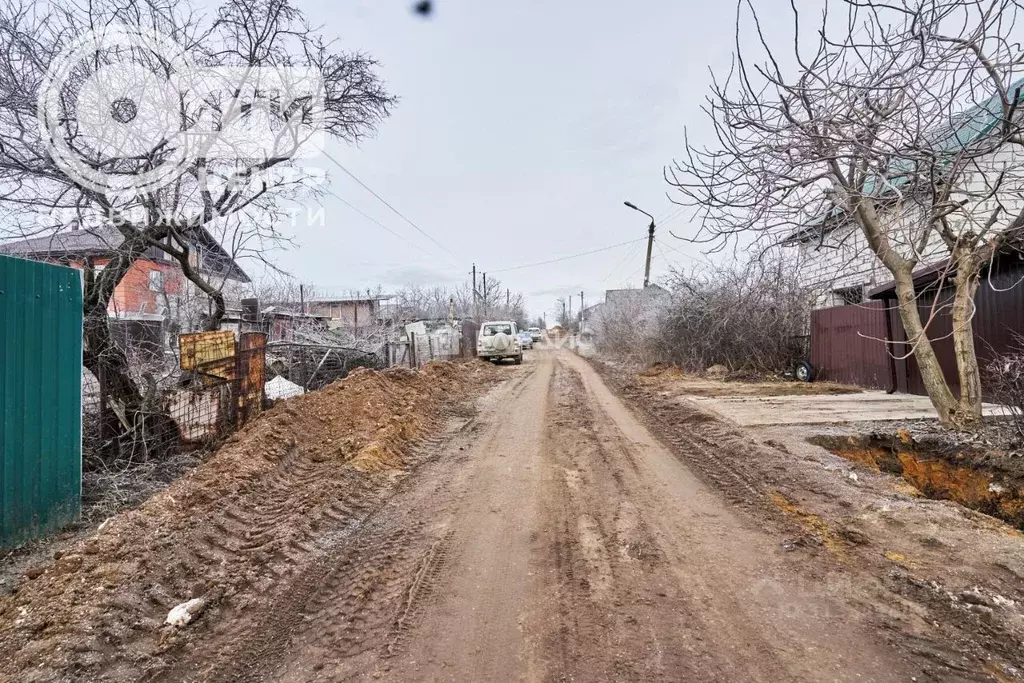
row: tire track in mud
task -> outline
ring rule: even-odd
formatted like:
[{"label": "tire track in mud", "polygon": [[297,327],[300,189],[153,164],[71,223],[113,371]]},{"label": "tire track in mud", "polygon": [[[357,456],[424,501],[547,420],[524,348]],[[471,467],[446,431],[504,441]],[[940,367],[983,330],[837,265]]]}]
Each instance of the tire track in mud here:
[{"label": "tire track in mud", "polygon": [[[262,613],[244,618],[242,627],[222,634],[212,651],[197,653],[193,660],[206,667],[200,680],[242,682],[272,680],[334,680],[368,676],[373,671],[389,669],[388,660],[403,650],[409,632],[416,628],[425,609],[436,599],[434,587],[443,579],[453,538],[451,521],[464,495],[468,445],[478,439],[479,420],[474,410],[469,420],[463,411],[416,448],[407,458],[408,470],[396,487],[384,497],[379,495],[357,507],[341,501],[326,514],[335,526],[319,530],[315,557],[292,574],[283,590],[266,601]],[[498,392],[506,401],[520,396],[531,374],[518,370]],[[185,672],[192,667],[186,662],[175,671]],[[164,680],[177,680],[173,674]]]},{"label": "tire track in mud", "polygon": [[[990,660],[996,652],[1008,663],[1016,659],[1013,649],[998,641],[984,624],[974,626],[974,633],[951,626],[965,620],[951,608],[948,600],[937,600],[912,587],[912,577],[882,565],[877,558],[865,556],[858,544],[845,539],[841,526],[824,530],[830,536],[828,545],[841,544],[840,555],[818,555],[818,565],[811,570],[816,580],[843,586],[840,596],[855,608],[886,644],[920,669],[919,679],[978,681],[1000,679],[976,662]],[[810,542],[807,547],[814,552],[823,540],[785,515],[769,495],[774,491],[809,491],[827,496],[827,492],[790,476],[780,477],[779,471],[789,472],[778,464],[778,455],[719,418],[702,411],[699,406],[643,387],[597,361],[590,364],[614,392],[627,401],[638,419],[671,448],[674,454],[734,505],[741,508],[780,533],[794,533]],[[922,629],[907,623],[922,620],[926,626]],[[885,591],[900,596],[895,601]]]},{"label": "tire track in mud", "polygon": [[608,419],[596,412],[578,373],[558,361],[549,396],[550,413],[544,436],[548,473],[543,511],[547,532],[538,541],[536,564],[542,590],[556,607],[554,619],[536,613],[538,664],[543,680],[706,680],[697,674],[709,672],[708,664],[685,642],[688,630],[700,631],[701,620],[672,587],[678,582],[646,518],[646,511],[634,501],[640,493],[636,478],[638,470],[629,447],[606,424]]},{"label": "tire track in mud", "polygon": [[532,531],[535,527],[536,488],[541,444],[540,427],[544,418],[551,365],[548,355],[531,354],[522,372],[528,373],[493,398],[490,408],[483,412],[474,441],[466,444],[462,462],[456,462],[455,475],[445,475],[453,484],[450,499],[427,501],[417,515],[430,519],[437,530],[440,554],[425,549],[424,564],[418,570],[424,577],[425,586],[412,579],[409,604],[403,604],[383,655],[373,667],[360,670],[389,681],[428,680],[518,680],[522,665],[523,613],[530,596],[527,568]]},{"label": "tire track in mud", "polygon": [[[296,648],[324,655],[311,673],[318,676],[327,661],[355,658],[379,650],[395,626],[395,608],[409,592],[409,578],[423,561],[422,545],[427,544],[433,561],[421,577],[405,620],[415,617],[414,607],[429,594],[429,586],[442,565],[444,537],[431,544],[432,533],[423,517],[401,500],[423,468],[428,467],[475,427],[475,420],[449,412],[443,423],[429,430],[435,434],[421,441],[406,458],[409,470],[395,489],[384,493],[354,471],[342,480],[329,480],[339,495],[318,509],[288,511],[292,502],[288,496],[270,497],[257,513],[263,528],[272,528],[281,514],[305,515],[312,524],[302,540],[287,544],[288,551],[274,555],[275,565],[266,567],[274,578],[265,577],[258,590],[269,597],[251,614],[246,607],[221,615],[222,628],[215,628],[205,643],[194,644],[190,655],[152,680],[171,681],[186,680],[256,682],[283,675],[282,664]],[[279,476],[275,482],[289,492],[315,482],[324,486],[322,469],[307,477]],[[444,485],[429,492],[435,501],[442,499],[447,492]],[[229,508],[228,517],[253,517]]]},{"label": "tire track in mud", "polygon": [[692,468],[706,483],[725,496],[729,503],[747,509],[755,509],[775,522],[790,526],[789,522],[771,502],[768,496],[769,490],[785,485],[775,474],[750,465],[749,452],[766,448],[742,436],[715,417],[705,413],[697,406],[655,394],[624,380],[597,361],[591,366],[613,391],[628,401],[642,423],[658,436],[688,466]]},{"label": "tire track in mud", "polygon": [[[247,614],[256,602],[247,598],[246,593],[273,594],[282,590],[291,595],[306,585],[294,580],[300,569],[322,555],[334,538],[350,534],[374,504],[378,494],[372,480],[344,465],[332,465],[316,461],[292,444],[273,472],[244,494],[247,502],[258,496],[259,504],[243,505],[240,500],[228,501],[223,508],[198,524],[182,547],[187,558],[165,569],[159,579],[164,586],[173,585],[180,576],[203,577],[193,594],[209,597],[211,585],[215,601],[227,591],[240,597],[213,618],[211,632],[200,643],[192,643],[184,660],[189,661],[191,653],[203,650],[207,641],[237,641],[249,621]],[[189,671],[202,671],[200,679],[209,680],[219,678],[216,657],[195,667],[178,665],[166,666],[164,661],[151,663],[143,681],[190,680]],[[163,639],[166,652],[184,644],[184,635],[172,632]],[[175,601],[160,601],[156,619],[165,614]],[[339,496],[318,501],[319,494],[326,488],[339,492]],[[247,572],[240,576],[228,576],[227,566]]]},{"label": "tire track in mud", "polygon": [[[581,358],[564,353],[559,358],[559,391],[570,397],[559,406],[569,414],[555,423],[579,425],[571,432],[553,427],[553,453],[582,475],[566,477],[564,489],[554,494],[565,503],[554,514],[594,517],[612,560],[611,602],[591,590],[583,595],[601,607],[594,618],[603,620],[603,638],[580,648],[587,654],[574,672],[582,679],[719,681],[907,680],[914,667],[900,651],[876,636],[873,625],[829,583],[821,582],[820,572],[796,557],[781,555],[777,541],[756,522],[726,503],[734,498],[749,501],[751,481],[726,477],[727,495],[714,494],[688,470],[678,448],[666,448],[635,420]],[[723,458],[732,454],[734,445],[703,444],[698,438],[682,441],[696,459],[704,448],[720,448]],[[600,572],[599,563],[577,563],[590,573]],[[585,545],[584,533],[568,543]],[[706,458],[705,467],[714,467],[715,458]]]}]

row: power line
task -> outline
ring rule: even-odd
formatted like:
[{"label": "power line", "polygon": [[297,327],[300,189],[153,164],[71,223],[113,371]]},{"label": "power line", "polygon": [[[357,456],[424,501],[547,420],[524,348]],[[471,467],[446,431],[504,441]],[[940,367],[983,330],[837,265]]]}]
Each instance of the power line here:
[{"label": "power line", "polygon": [[687,207],[680,206],[673,212],[668,215],[659,222],[659,228],[671,222],[678,218],[684,211]]},{"label": "power line", "polygon": [[365,218],[395,237],[420,250],[421,247],[402,235],[393,230],[378,220],[358,208],[329,189],[327,189],[327,193],[352,210]]},{"label": "power line", "polygon": [[671,214],[679,209],[674,203],[668,208],[659,214],[659,216],[655,219],[656,223],[660,223],[665,220]]},{"label": "power line", "polygon": [[499,273],[522,269],[555,263],[609,250],[648,239],[645,237],[587,251],[555,258],[539,262],[519,265],[507,268],[493,270],[487,271],[493,273]]},{"label": "power line", "polygon": [[598,284],[602,285],[610,279],[623,265],[636,256],[640,248],[641,244],[639,241],[632,249],[630,249],[626,255]]},{"label": "power line", "polygon": [[658,249],[659,255],[662,257],[666,264],[670,263],[668,258],[663,249],[660,243],[656,242],[655,245]]},{"label": "power line", "polygon": [[699,261],[710,265],[714,265],[707,257],[702,255],[698,256],[694,256],[682,251],[668,243],[664,241],[663,245],[667,248],[682,256],[695,261]]},{"label": "power line", "polygon": [[634,277],[642,274],[645,268],[645,264],[641,264],[641,266],[625,277],[625,283],[627,283]]},{"label": "power line", "polygon": [[458,259],[459,257],[410,219],[402,213],[366,184],[345,167],[331,155],[324,150],[324,155],[341,170],[393,212],[421,234],[430,240],[434,244],[453,257]]}]

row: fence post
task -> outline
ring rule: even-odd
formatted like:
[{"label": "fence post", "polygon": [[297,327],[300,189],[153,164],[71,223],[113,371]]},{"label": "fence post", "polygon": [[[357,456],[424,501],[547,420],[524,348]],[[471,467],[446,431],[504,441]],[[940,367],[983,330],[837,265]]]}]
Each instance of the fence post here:
[{"label": "fence post", "polygon": [[416,356],[416,337],[415,333],[410,332],[409,337],[409,346],[410,368],[416,368],[418,364]]}]

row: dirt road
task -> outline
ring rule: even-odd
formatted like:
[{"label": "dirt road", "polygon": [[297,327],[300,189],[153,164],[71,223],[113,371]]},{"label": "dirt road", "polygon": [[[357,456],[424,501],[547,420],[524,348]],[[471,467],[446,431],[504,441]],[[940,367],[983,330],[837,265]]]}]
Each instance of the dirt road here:
[{"label": "dirt road", "polygon": [[405,479],[386,505],[355,529],[339,529],[333,548],[292,579],[286,591],[197,641],[160,680],[391,680],[395,681],[618,680],[756,681],[909,680],[920,673],[912,658],[879,640],[866,611],[856,608],[845,586],[812,575],[799,555],[785,553],[776,537],[704,485],[630,414],[587,363],[566,351],[537,350],[521,368],[507,368],[512,378],[485,397],[476,418],[453,427],[441,451]]},{"label": "dirt road", "polygon": [[[563,350],[540,348],[521,366],[491,367],[483,363],[431,364],[420,370],[361,371],[321,391],[288,401],[261,416],[188,475],[23,576],[15,590],[0,598],[0,681],[216,682],[229,681],[908,681],[1021,680],[1020,545],[1016,531],[956,505],[885,493],[885,481],[858,486],[816,454],[735,427],[655,389],[637,388],[630,375]],[[188,599],[202,606],[187,626],[166,625],[168,610]]]}]

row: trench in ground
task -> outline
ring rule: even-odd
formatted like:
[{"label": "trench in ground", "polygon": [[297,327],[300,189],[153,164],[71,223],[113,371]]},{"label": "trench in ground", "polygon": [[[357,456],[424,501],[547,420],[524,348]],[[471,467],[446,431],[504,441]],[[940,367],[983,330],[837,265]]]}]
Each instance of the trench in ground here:
[{"label": "trench in ground", "polygon": [[818,436],[808,439],[811,443],[825,448],[838,456],[878,471],[899,476],[927,498],[954,501],[966,507],[998,518],[1024,531],[1024,463],[999,452],[970,448],[959,448],[943,443],[917,442],[903,434],[867,436]]}]

